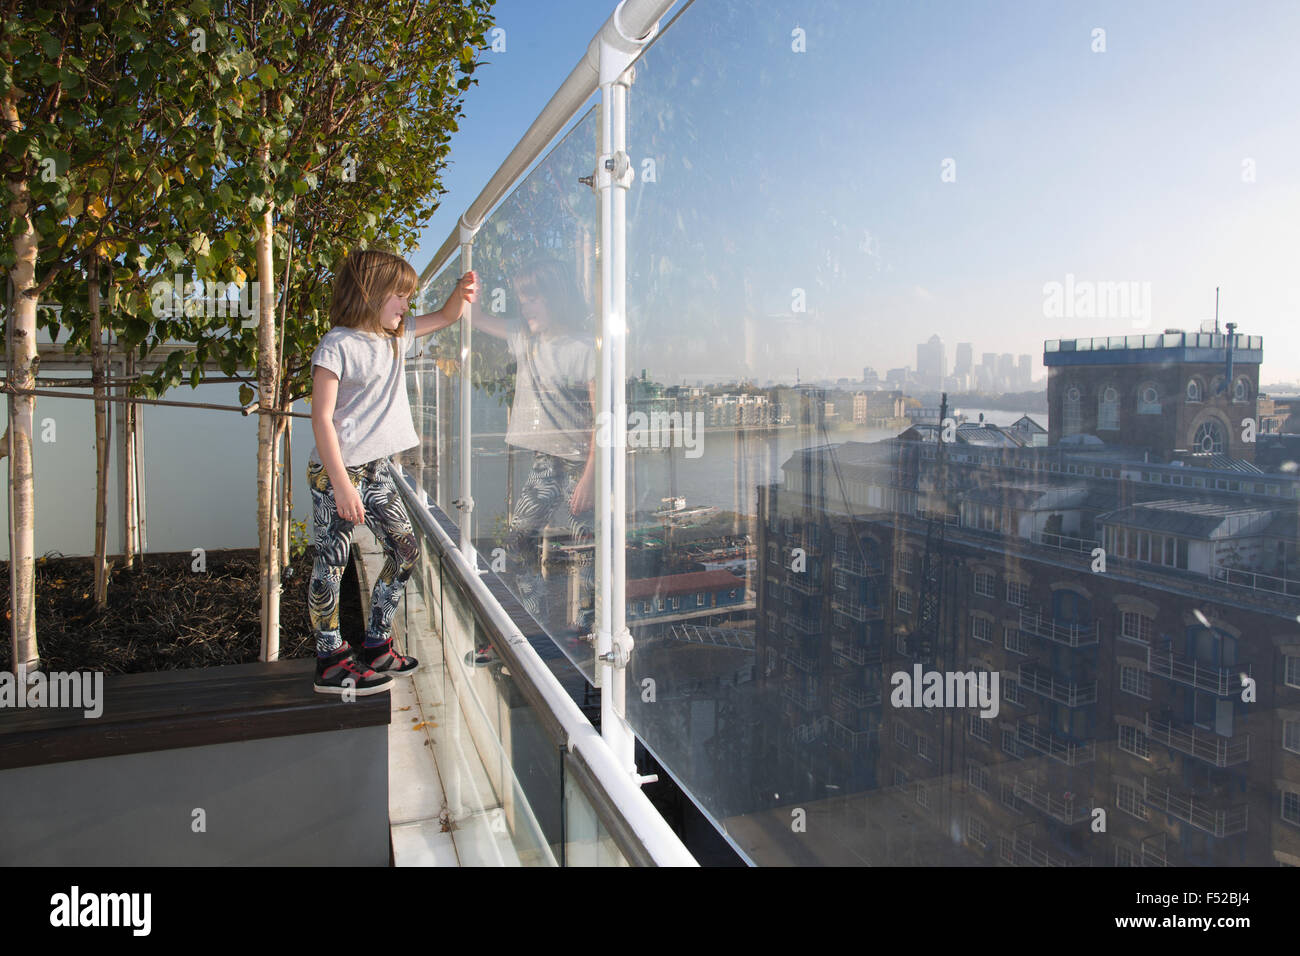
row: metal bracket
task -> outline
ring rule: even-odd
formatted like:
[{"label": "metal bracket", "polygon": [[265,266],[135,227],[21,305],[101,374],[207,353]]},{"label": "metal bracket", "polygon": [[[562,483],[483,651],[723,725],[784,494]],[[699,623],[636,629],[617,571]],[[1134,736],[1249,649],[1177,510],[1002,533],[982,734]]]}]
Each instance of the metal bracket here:
[{"label": "metal bracket", "polygon": [[626,668],[630,662],[635,643],[629,630],[625,628],[618,634],[614,635],[612,642],[612,651],[608,656],[612,658],[609,662],[615,667]]},{"label": "metal bracket", "polygon": [[458,222],[459,230],[459,241],[462,246],[472,244],[478,230],[479,226],[477,225],[472,226],[467,223],[463,214]]},{"label": "metal bracket", "polygon": [[624,151],[620,150],[612,154],[604,154],[598,157],[598,166],[594,175],[598,184],[592,188],[602,190],[615,186],[625,189],[629,188],[634,180],[635,175],[629,155]]}]

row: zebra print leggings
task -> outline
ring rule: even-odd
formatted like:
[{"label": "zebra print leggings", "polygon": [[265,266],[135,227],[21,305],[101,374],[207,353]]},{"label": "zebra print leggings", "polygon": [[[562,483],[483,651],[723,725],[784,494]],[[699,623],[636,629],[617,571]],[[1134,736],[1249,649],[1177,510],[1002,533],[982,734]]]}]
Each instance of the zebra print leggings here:
[{"label": "zebra print leggings", "polygon": [[[385,561],[373,588],[370,617],[365,636],[366,647],[380,646],[389,639],[393,616],[406,582],[420,556],[420,545],[389,470],[389,460],[385,458],[347,468],[348,478],[361,494],[366,523],[385,551]],[[339,628],[339,593],[348,558],[354,524],[338,516],[332,484],[323,465],[309,461],[307,475],[313,501],[315,560],[308,591],[308,613],[319,657],[328,656],[344,644]]]},{"label": "zebra print leggings", "polygon": [[[556,534],[555,541],[566,543],[590,542],[594,538],[592,512],[573,515],[568,506],[584,465],[541,452],[536,452],[528,475],[514,503],[508,534],[504,542],[507,559],[506,582],[511,591],[552,636],[587,626],[590,613],[580,608],[569,607],[567,574],[543,576],[540,560],[540,547],[544,530],[549,527]],[[593,570],[589,560],[569,572],[578,574],[578,604],[589,604],[594,593]]]}]

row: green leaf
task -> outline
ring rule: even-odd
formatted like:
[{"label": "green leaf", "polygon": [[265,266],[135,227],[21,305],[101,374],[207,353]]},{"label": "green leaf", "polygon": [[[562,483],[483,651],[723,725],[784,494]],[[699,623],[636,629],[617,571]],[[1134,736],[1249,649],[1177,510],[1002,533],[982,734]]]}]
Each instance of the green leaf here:
[{"label": "green leaf", "polygon": [[244,383],[239,386],[239,404],[246,406],[253,402],[256,395],[255,390],[249,385]]}]

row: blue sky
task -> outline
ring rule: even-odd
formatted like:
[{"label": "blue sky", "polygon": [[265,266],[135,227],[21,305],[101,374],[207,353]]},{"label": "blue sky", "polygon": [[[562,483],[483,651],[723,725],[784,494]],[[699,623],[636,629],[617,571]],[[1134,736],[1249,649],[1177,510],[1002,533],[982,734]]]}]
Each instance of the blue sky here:
[{"label": "blue sky", "polygon": [[[1188,328],[1213,317],[1215,285],[1223,286],[1222,318],[1266,339],[1263,381],[1300,380],[1300,61],[1300,5],[1292,2],[1204,3],[892,3],[698,0],[646,57],[631,94],[630,147],[634,161],[655,160],[659,181],[633,184],[629,268],[668,278],[629,315],[635,363],[665,381],[753,379],[830,378],[915,363],[915,344],[938,332],[952,362],[957,341],[972,341],[976,352],[1041,353],[1043,339]],[[503,1],[495,9],[508,49],[488,56],[454,139],[446,195],[414,263],[420,268],[578,59],[614,0]],[[1151,290],[1148,315],[1050,317],[1044,309],[1044,285],[1071,276],[1082,282],[1137,282]],[[791,308],[793,290],[805,291],[806,312]],[[940,177],[945,159],[955,160],[955,182]],[[792,50],[794,30],[803,31],[805,50]]]},{"label": "blue sky", "polygon": [[496,25],[505,31],[505,52],[486,52],[480,57],[485,63],[475,70],[476,84],[465,94],[464,117],[451,141],[450,163],[443,176],[447,194],[421,237],[421,247],[412,264],[422,271],[431,256],[456,226],[461,212],[477,197],[482,188],[586,51],[587,45],[615,7],[615,0],[500,0],[492,7]]}]

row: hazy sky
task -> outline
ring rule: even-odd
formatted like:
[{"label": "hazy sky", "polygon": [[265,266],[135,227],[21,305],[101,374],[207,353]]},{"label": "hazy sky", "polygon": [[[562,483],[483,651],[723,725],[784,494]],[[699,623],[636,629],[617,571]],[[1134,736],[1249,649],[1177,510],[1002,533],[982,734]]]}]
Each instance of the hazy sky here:
[{"label": "hazy sky", "polygon": [[[945,341],[950,368],[958,341],[973,341],[976,352],[1030,352],[1039,366],[1044,339],[1195,327],[1213,317],[1215,285],[1222,286],[1221,318],[1265,339],[1264,382],[1300,378],[1300,61],[1300,3],[885,3],[698,0],[648,53],[631,92],[630,149],[635,165],[654,159],[656,182],[635,182],[630,193],[630,267],[659,281],[638,290],[630,320],[635,362],[665,381],[747,376],[758,380],[833,377],[915,363],[915,345],[937,332]],[[508,51],[489,56],[455,139],[443,207],[432,221],[416,265],[421,267],[583,52],[614,0],[502,1],[496,8]],[[1044,284],[1067,280],[1136,283],[1134,305],[1123,314],[1053,315],[1045,306]]]}]

